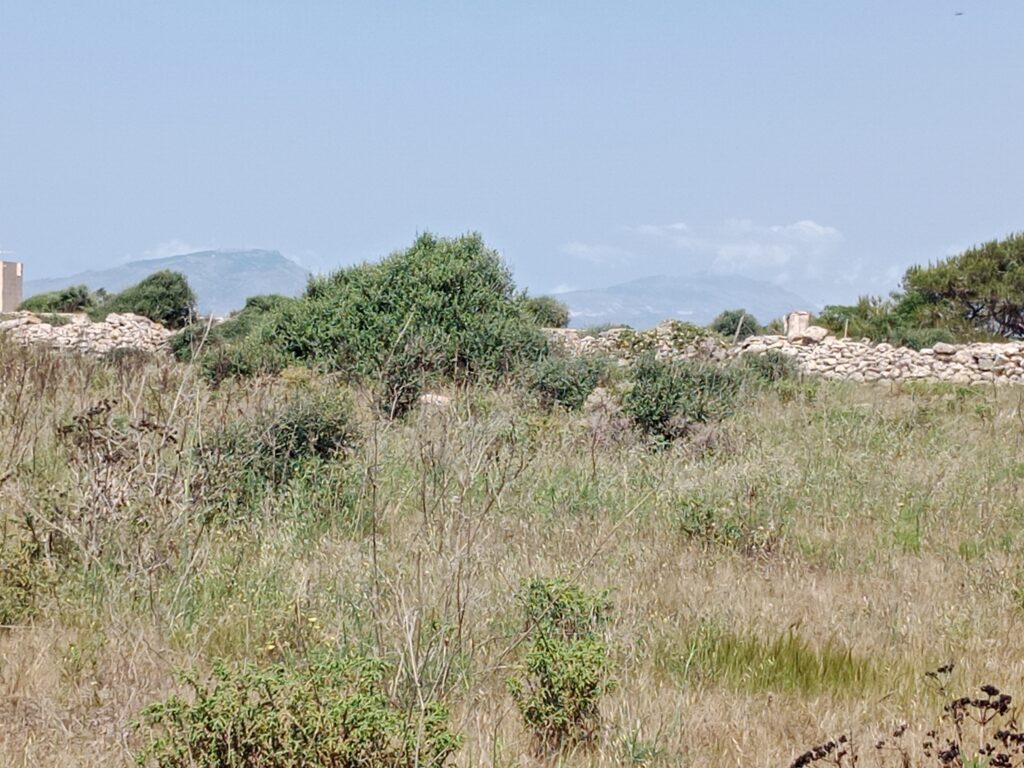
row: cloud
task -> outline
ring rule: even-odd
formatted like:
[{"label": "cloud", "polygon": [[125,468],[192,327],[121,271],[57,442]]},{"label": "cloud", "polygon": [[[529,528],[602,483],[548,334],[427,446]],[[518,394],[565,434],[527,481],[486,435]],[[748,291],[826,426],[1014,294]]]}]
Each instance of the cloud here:
[{"label": "cloud", "polygon": [[721,274],[739,274],[770,279],[777,283],[790,282],[794,268],[805,276],[818,276],[825,267],[827,259],[844,239],[842,233],[835,228],[806,219],[787,224],[759,224],[747,219],[730,219],[719,225],[696,228],[680,223],[664,225],[642,225],[633,229],[637,233],[653,239],[672,249],[705,257],[708,270]]},{"label": "cloud", "polygon": [[634,260],[633,252],[616,246],[603,244],[589,244],[577,241],[572,241],[562,246],[561,251],[569,256],[596,265],[602,266],[627,264]]},{"label": "cloud", "polygon": [[560,283],[549,290],[548,293],[552,295],[557,295],[567,293],[578,290],[578,286],[567,283]]},{"label": "cloud", "polygon": [[196,245],[177,239],[174,239],[162,242],[151,248],[143,252],[141,259],[156,259],[208,250],[212,250],[215,246],[207,245]]},{"label": "cloud", "polygon": [[679,222],[663,225],[653,224],[644,224],[631,228],[634,232],[645,235],[664,236],[677,237],[691,231],[690,227],[685,223]]}]

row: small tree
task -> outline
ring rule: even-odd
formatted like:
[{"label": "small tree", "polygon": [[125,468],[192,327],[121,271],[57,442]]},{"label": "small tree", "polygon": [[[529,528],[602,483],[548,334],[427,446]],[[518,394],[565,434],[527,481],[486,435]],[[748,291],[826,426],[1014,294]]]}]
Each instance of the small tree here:
[{"label": "small tree", "polygon": [[570,318],[570,312],[567,305],[551,296],[528,297],[525,302],[526,311],[540,327],[555,328],[563,328],[568,325]]},{"label": "small tree", "polygon": [[929,306],[939,320],[943,314],[968,321],[975,328],[1005,336],[1024,338],[1024,232],[1012,234],[1002,240],[993,240],[927,267],[911,267],[903,279],[903,290],[909,295],[916,295],[920,304]]},{"label": "small tree", "polygon": [[730,340],[735,338],[741,340],[753,335],[758,335],[762,333],[762,327],[754,316],[742,308],[726,310],[721,313],[709,324],[710,328]]}]

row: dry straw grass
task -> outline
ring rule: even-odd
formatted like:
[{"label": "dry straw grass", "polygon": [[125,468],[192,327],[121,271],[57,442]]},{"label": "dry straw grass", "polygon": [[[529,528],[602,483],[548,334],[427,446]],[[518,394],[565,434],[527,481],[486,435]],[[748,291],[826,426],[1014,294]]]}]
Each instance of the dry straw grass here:
[{"label": "dry straw grass", "polygon": [[[944,704],[924,673],[951,659],[957,663],[953,688],[992,682],[1011,692],[1024,689],[1021,550],[1024,525],[1021,395],[1015,390],[823,385],[812,401],[761,394],[727,424],[726,450],[700,456],[682,446],[650,453],[634,440],[594,441],[581,416],[540,414],[513,391],[456,391],[453,409],[414,413],[403,422],[384,423],[365,405],[358,408],[366,439],[350,463],[355,502],[335,509],[321,496],[272,495],[252,517],[228,526],[212,523],[190,499],[203,469],[190,460],[192,447],[232,420],[265,411],[303,387],[339,386],[301,376],[210,391],[183,368],[159,362],[109,364],[0,348],[0,486],[7,621],[0,633],[0,765],[127,766],[138,741],[129,725],[144,705],[176,689],[175,670],[208,668],[213,659],[271,661],[334,643],[372,651],[394,661],[393,689],[449,700],[466,741],[456,765],[534,765],[530,743],[504,685],[523,638],[515,594],[525,578],[554,575],[611,592],[614,611],[609,637],[620,685],[603,704],[604,729],[593,751],[560,756],[562,765],[787,765],[806,748],[846,732],[868,744],[900,722],[909,722],[911,743],[937,722]],[[117,463],[73,458],[60,429],[106,400],[118,444]],[[32,569],[25,589],[13,590],[19,566]],[[28,562],[8,554],[33,551]]]}]

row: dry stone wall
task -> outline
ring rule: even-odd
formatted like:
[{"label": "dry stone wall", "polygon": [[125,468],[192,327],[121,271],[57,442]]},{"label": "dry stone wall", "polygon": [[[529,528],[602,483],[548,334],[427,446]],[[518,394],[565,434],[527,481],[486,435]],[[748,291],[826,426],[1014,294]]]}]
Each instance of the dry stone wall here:
[{"label": "dry stone wall", "polygon": [[867,339],[858,340],[837,338],[824,328],[807,324],[802,318],[790,316],[787,323],[788,335],[755,336],[732,345],[710,334],[701,335],[690,325],[668,322],[648,331],[613,329],[596,334],[584,334],[573,329],[551,329],[548,336],[573,354],[604,353],[614,355],[625,363],[641,352],[653,352],[659,359],[728,359],[746,355],[780,354],[791,358],[802,372],[826,378],[859,381],[946,381],[963,384],[984,383],[1024,383],[1024,343],[978,343],[965,345],[937,344],[931,349],[914,350],[883,343],[875,344]]},{"label": "dry stone wall", "polygon": [[57,315],[65,324],[54,324],[45,321],[47,316],[40,317],[31,313],[21,312],[0,321],[0,331],[17,343],[27,345],[39,345],[62,350],[101,355],[117,350],[136,350],[146,352],[161,352],[168,349],[167,341],[172,333],[159,324],[141,316],[128,313],[108,315],[103,322],[91,322],[85,315]]},{"label": "dry stone wall", "polygon": [[[940,344],[919,351],[870,341],[837,338],[823,328],[807,324],[806,313],[794,313],[786,320],[787,335],[755,336],[732,346],[713,333],[688,324],[669,321],[645,332],[618,327],[591,335],[572,329],[548,329],[549,338],[573,354],[604,353],[617,357],[624,365],[641,353],[651,352],[660,359],[726,360],[740,356],[776,353],[792,358],[801,372],[826,378],[860,381],[891,381],[924,380],[964,383],[1024,383],[1024,343],[1013,342],[960,345]],[[0,331],[19,344],[34,344],[88,354],[105,354],[115,350],[166,352],[171,331],[144,317],[131,314],[111,314],[102,322],[91,322],[83,315],[61,315],[65,324],[52,324],[31,313],[19,312],[0,320]]]}]

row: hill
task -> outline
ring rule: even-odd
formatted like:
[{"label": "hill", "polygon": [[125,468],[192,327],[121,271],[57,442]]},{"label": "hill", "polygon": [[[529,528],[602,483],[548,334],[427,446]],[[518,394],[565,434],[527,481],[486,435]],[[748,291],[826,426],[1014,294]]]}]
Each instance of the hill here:
[{"label": "hill", "polygon": [[85,283],[92,290],[103,288],[110,292],[117,292],[137,283],[154,272],[167,269],[183,273],[197,294],[200,312],[223,315],[242,307],[249,296],[269,293],[297,295],[304,289],[309,275],[306,270],[276,251],[255,249],[251,250],[211,250],[156,259],[134,261],[104,270],[91,270],[60,278],[29,280],[24,285],[24,297]]},{"label": "hill", "polygon": [[559,294],[558,299],[570,307],[572,327],[580,327],[621,322],[637,328],[651,327],[666,319],[675,319],[701,324],[708,323],[723,310],[731,308],[745,308],[764,323],[795,309],[811,309],[811,302],[795,293],[770,283],[742,277],[698,274],[689,276],[650,276],[601,289],[579,290]]}]

